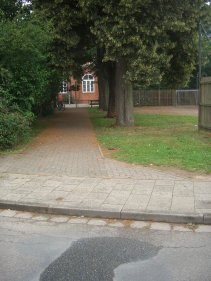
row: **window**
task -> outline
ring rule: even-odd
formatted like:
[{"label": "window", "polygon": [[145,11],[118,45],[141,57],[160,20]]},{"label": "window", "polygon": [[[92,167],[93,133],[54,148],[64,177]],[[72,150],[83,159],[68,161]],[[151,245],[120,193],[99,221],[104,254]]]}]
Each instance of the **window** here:
[{"label": "window", "polygon": [[93,93],[94,91],[94,79],[93,75],[87,74],[83,76],[82,81],[82,89],[83,93]]},{"label": "window", "polygon": [[63,81],[61,87],[61,92],[65,94],[66,92],[67,94],[67,81]]}]

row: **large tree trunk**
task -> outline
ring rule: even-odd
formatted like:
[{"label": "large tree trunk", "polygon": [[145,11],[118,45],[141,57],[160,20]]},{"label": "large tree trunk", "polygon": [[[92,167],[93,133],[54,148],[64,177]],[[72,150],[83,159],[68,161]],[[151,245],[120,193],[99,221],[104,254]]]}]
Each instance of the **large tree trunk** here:
[{"label": "large tree trunk", "polygon": [[111,63],[108,68],[108,74],[109,92],[109,99],[108,108],[107,117],[110,118],[114,118],[116,116],[115,101],[115,63]]},{"label": "large tree trunk", "polygon": [[107,68],[106,64],[102,62],[103,56],[103,49],[99,48],[97,48],[97,58],[98,74],[98,78],[99,96],[99,108],[105,111],[109,110],[108,109],[108,97],[109,95],[108,90],[109,92],[108,85],[108,79]]},{"label": "large tree trunk", "polygon": [[99,109],[102,109],[102,94],[103,88],[102,81],[100,73],[98,73],[98,85],[99,99]]},{"label": "large tree trunk", "polygon": [[126,63],[124,59],[120,59],[116,64],[115,86],[116,102],[116,125],[119,126],[125,126],[129,127],[134,125],[133,110],[133,101],[132,88],[132,84],[125,79],[124,77],[126,73],[127,67]]},{"label": "large tree trunk", "polygon": [[103,111],[108,111],[108,107],[109,95],[109,84],[108,79],[105,79],[104,82],[104,87],[103,96],[102,107]]},{"label": "large tree trunk", "polygon": [[106,70],[103,70],[101,66],[101,69],[98,74],[98,79],[99,97],[99,108],[103,110],[103,111],[107,111],[108,109],[109,90],[109,83],[107,78],[106,77]]}]

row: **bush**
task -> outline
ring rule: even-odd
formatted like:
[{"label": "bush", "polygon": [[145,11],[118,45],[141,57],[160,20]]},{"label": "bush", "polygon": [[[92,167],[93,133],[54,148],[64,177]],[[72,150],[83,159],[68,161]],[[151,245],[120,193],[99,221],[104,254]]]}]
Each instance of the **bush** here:
[{"label": "bush", "polygon": [[30,126],[32,121],[32,117],[31,115],[23,114],[19,112],[0,112],[0,148],[1,150],[14,147],[15,146],[22,143],[25,139],[29,137],[30,133]]}]

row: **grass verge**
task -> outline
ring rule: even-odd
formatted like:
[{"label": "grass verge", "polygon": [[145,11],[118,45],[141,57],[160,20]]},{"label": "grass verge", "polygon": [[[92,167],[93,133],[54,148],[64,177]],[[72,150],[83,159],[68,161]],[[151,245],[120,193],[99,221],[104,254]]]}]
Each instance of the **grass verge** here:
[{"label": "grass verge", "polygon": [[194,172],[194,171],[207,173],[211,173],[211,133],[207,131],[198,131],[197,122],[197,117],[187,116],[177,116],[149,115],[135,114],[135,126],[132,128],[120,128],[114,127],[115,120],[111,119],[105,118],[105,113],[101,112],[97,109],[90,109],[90,116],[98,139],[103,148],[113,152],[111,157],[129,163],[147,165],[168,166],[180,168]]}]

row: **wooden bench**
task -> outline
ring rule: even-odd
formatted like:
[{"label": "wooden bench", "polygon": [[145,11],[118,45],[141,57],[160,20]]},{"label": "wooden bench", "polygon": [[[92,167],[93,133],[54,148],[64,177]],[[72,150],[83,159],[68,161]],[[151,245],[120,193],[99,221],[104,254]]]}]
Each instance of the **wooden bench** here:
[{"label": "wooden bench", "polygon": [[90,100],[89,103],[90,106],[93,107],[93,105],[99,105],[99,100]]}]

